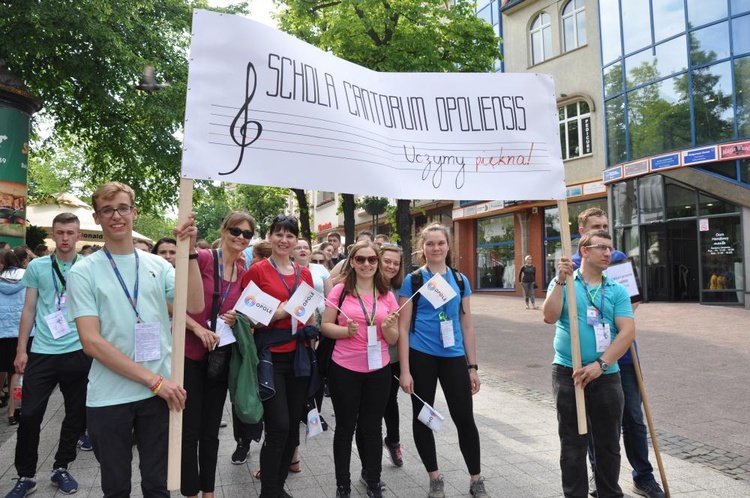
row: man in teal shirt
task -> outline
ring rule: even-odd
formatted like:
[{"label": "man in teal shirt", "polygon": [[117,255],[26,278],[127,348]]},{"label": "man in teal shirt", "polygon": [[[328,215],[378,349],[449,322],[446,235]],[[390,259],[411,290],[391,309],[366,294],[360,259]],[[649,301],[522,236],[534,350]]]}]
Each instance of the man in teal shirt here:
[{"label": "man in teal shirt", "polygon": [[[558,266],[558,276],[550,284],[543,308],[544,322],[557,324],[554,342],[555,356],[553,363],[553,389],[558,415],[558,430],[561,449],[560,460],[563,492],[566,498],[586,498],[588,491],[586,460],[588,436],[578,434],[575,394],[575,386],[583,387],[589,429],[595,435],[594,442],[597,459],[596,484],[599,498],[618,498],[624,495],[618,483],[620,468],[620,432],[624,401],[617,361],[629,348],[635,337],[635,327],[629,294],[623,286],[603,275],[610,263],[613,249],[610,235],[602,230],[588,231],[582,236],[579,245],[582,266],[574,274],[571,259],[563,256]],[[582,367],[574,370],[572,357],[570,321],[567,307],[566,278],[572,275],[575,288]]]},{"label": "man in teal shirt", "polygon": [[[80,221],[73,213],[61,213],[54,218],[52,225],[52,238],[56,246],[54,254],[31,260],[21,282],[27,287],[20,325],[16,358],[14,364],[17,374],[24,374],[23,393],[23,407],[20,415],[15,460],[15,464],[19,477],[17,484],[5,498],[21,498],[36,489],[36,472],[41,426],[49,398],[55,387],[59,385],[65,404],[65,417],[62,423],[58,448],[53,465],[51,481],[64,494],[76,493],[78,484],[68,471],[68,466],[76,457],[76,445],[86,426],[85,400],[91,359],[83,353],[75,324],[67,309],[67,274],[80,257],[76,253],[76,243],[80,238]],[[36,333],[28,354],[27,349],[32,328]]]},{"label": "man in teal shirt", "polygon": [[[171,332],[167,302],[173,300],[175,272],[171,264],[159,256],[134,248],[132,231],[137,212],[133,188],[118,182],[110,182],[99,187],[92,196],[95,222],[101,226],[105,243],[103,248],[77,264],[70,272],[70,315],[75,319],[84,350],[93,358],[86,401],[88,429],[95,455],[100,464],[102,490],[105,498],[128,498],[131,493],[132,442],[134,433],[140,459],[142,496],[168,498],[167,475],[169,410],[180,411],[185,407],[186,391],[170,379]],[[187,312],[202,313],[204,305],[201,277],[196,255],[189,260]],[[189,238],[190,251],[194,253],[196,230],[192,216],[176,230],[177,239]]]}]

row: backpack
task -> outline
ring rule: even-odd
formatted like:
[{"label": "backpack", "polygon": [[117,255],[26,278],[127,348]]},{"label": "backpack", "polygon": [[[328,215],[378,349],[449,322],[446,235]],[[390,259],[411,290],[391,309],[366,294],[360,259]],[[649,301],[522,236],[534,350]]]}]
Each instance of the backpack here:
[{"label": "backpack", "polygon": [[[421,267],[411,272],[412,290],[419,289],[423,286],[424,282]],[[465,282],[460,272],[451,267],[449,267],[458,285],[461,299],[463,299],[465,292]],[[412,309],[410,332],[414,332],[415,329],[417,306],[421,294],[417,292],[412,299],[413,304]],[[465,315],[465,311],[461,302],[460,307],[460,313]]]},{"label": "backpack", "polygon": [[[327,378],[332,360],[332,356],[336,340],[328,337],[321,334],[315,352],[319,372],[322,376]],[[342,308],[341,307],[347,294],[343,288],[342,290],[338,304],[338,308]],[[338,321],[340,310],[338,310],[334,322]]]}]

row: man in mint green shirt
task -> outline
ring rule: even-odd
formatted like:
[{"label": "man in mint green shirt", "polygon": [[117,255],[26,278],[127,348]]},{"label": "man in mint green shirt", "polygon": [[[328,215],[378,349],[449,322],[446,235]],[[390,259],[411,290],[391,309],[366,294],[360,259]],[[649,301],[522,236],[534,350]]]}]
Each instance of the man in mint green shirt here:
[{"label": "man in mint green shirt", "polygon": [[[169,410],[182,411],[185,405],[186,391],[170,379],[171,335],[167,302],[172,300],[174,291],[174,268],[161,257],[134,248],[132,230],[137,214],[134,191],[128,186],[116,181],[100,186],[92,196],[95,222],[101,226],[105,243],[103,249],[82,260],[70,272],[70,307],[84,350],[93,357],[86,404],[88,427],[95,455],[100,464],[102,490],[105,498],[131,496],[132,439],[134,433],[140,459],[142,496],[168,498],[167,475]],[[204,305],[201,277],[196,257],[189,261],[187,312],[201,313]],[[196,230],[192,216],[175,231],[180,239],[189,238],[190,251],[194,252]]]},{"label": "man in mint green shirt", "polygon": [[[21,281],[27,288],[20,324],[17,352],[14,364],[17,374],[24,374],[23,391],[23,406],[19,420],[18,436],[15,454],[15,464],[19,478],[16,485],[6,498],[21,498],[36,489],[36,472],[41,426],[49,398],[55,387],[59,386],[65,402],[65,417],[62,423],[58,448],[53,465],[51,481],[64,495],[77,492],[78,484],[68,471],[68,466],[76,457],[76,445],[86,426],[86,388],[91,359],[83,353],[75,323],[67,310],[67,278],[69,271],[79,259],[76,253],[76,243],[80,238],[80,221],[73,213],[61,213],[54,218],[52,225],[52,238],[56,246],[54,254],[32,260]],[[36,332],[28,352],[32,329]]]}]

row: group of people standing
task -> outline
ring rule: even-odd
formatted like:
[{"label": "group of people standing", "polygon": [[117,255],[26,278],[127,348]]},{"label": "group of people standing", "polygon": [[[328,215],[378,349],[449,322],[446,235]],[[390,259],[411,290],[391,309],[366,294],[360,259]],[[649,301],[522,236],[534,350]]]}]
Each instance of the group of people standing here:
[{"label": "group of people standing", "polygon": [[[396,245],[375,243],[367,233],[343,257],[335,245],[312,253],[309,241],[300,238],[297,218],[280,214],[273,220],[266,241],[254,245],[250,262],[245,255],[256,228],[252,215],[238,210],[227,215],[223,222],[215,249],[196,249],[197,230],[192,216],[175,230],[175,238],[163,238],[150,250],[137,249],[131,233],[137,213],[134,190],[121,183],[111,182],[98,188],[92,196],[95,220],[102,228],[105,246],[84,259],[74,251],[80,236],[80,220],[66,212],[53,220],[54,253],[38,259],[22,279],[26,290],[16,361],[25,375],[16,453],[17,483],[6,498],[22,498],[35,490],[40,426],[51,391],[59,384],[67,409],[51,479],[65,495],[76,492],[79,486],[67,469],[76,456],[76,440],[87,428],[100,469],[104,497],[130,496],[133,445],[139,450],[142,495],[166,498],[168,411],[183,412],[181,494],[211,498],[214,493],[221,420],[227,393],[228,373],[215,370],[209,360],[239,320],[247,320],[233,309],[244,288],[251,283],[281,301],[268,326],[253,325],[252,332],[259,360],[271,365],[271,370],[258,369],[259,380],[271,394],[262,397],[264,438],[260,453],[261,497],[290,497],[284,485],[299,442],[299,424],[306,402],[320,390],[313,349],[323,335],[335,341],[326,380],[336,418],[334,453],[337,497],[351,496],[351,442],[356,439],[367,496],[382,497],[381,463],[383,442],[396,466],[404,464],[398,425],[397,387],[413,395],[415,444],[429,476],[429,498],[445,497],[433,432],[417,420],[424,401],[433,404],[438,380],[443,387],[471,478],[468,486],[471,496],[488,497],[481,477],[479,436],[470,399],[479,389],[474,331],[471,321],[468,280],[450,268],[450,235],[440,224],[427,227],[422,235],[423,268],[404,277],[401,250]],[[189,249],[184,386],[171,381],[171,320],[177,239],[187,239]],[[314,322],[299,324],[283,307],[303,281],[328,297]],[[438,311],[425,300],[413,301],[412,278],[424,282],[439,272],[460,295]],[[388,433],[383,439],[382,422],[385,417]],[[29,348],[32,328],[36,338]]]}]

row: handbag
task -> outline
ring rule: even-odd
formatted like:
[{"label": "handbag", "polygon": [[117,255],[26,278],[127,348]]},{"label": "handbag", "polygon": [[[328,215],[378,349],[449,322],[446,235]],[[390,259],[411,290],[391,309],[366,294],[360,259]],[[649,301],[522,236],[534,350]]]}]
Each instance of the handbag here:
[{"label": "handbag", "polygon": [[[207,370],[207,378],[211,380],[226,382],[228,381],[229,370],[232,350],[232,344],[221,347],[217,347],[208,353]],[[219,268],[217,250],[211,249],[214,265],[214,290],[212,298],[212,306],[210,326],[212,331],[216,332],[216,327],[219,308],[219,275],[218,277]]]}]

